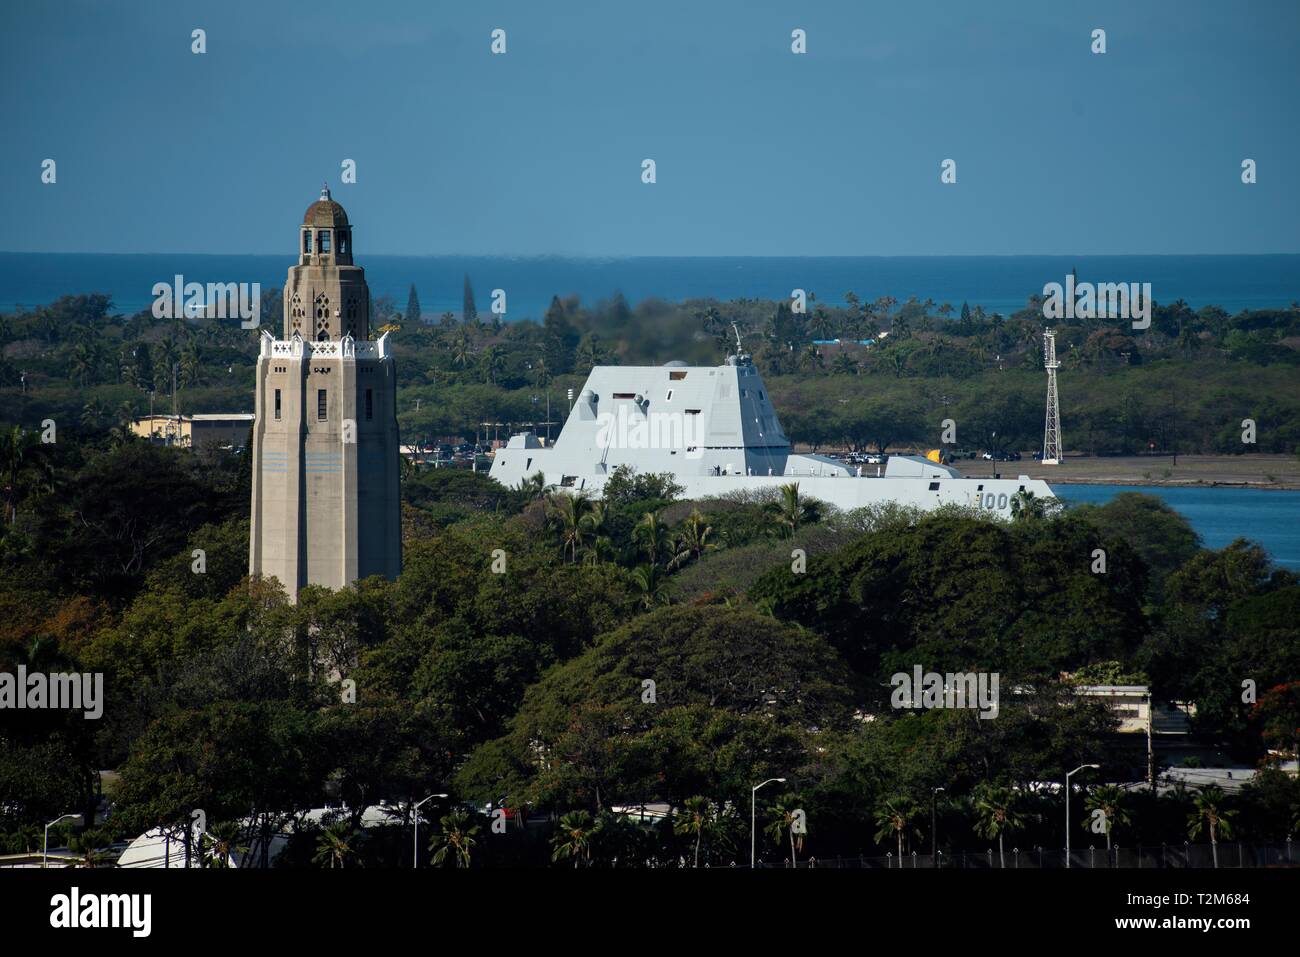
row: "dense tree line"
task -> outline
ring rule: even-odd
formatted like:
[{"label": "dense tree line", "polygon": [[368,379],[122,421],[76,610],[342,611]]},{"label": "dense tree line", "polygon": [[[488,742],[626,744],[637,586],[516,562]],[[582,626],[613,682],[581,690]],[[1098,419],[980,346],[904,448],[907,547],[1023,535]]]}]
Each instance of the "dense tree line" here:
[{"label": "dense tree line", "polygon": [[[1036,298],[1010,316],[914,299],[901,303],[890,297],[868,302],[846,293],[847,306],[825,306],[813,298],[804,314],[770,300],[643,302],[631,307],[621,296],[587,306],[574,297],[554,299],[540,323],[479,316],[467,276],[463,314],[404,318],[387,296],[372,303],[372,327],[391,328],[399,366],[399,422],[409,440],[492,435],[529,424],[545,433],[549,402],[553,436],[567,412],[566,389],[578,389],[595,363],[656,364],[673,359],[717,364],[734,346],[733,322],[761,370],[790,436],[810,446],[928,448],[937,444],[943,419],[956,420],[958,444],[971,448],[1034,449],[1042,437],[1042,305]],[[1155,306],[1147,331],[1102,321],[1066,320],[1056,324],[1066,447],[1093,453],[1295,451],[1300,444],[1299,308],[1245,311],[1233,316],[1213,306],[1193,310],[1179,301]],[[149,312],[116,316],[106,296],[82,294],[0,317],[0,420],[30,427],[46,418],[103,432],[151,409],[170,412],[173,396],[185,412],[248,411],[258,337],[229,320],[155,320]],[[264,326],[280,330],[278,292],[262,301]],[[1241,421],[1256,422],[1257,442],[1243,445]],[[406,310],[420,312],[414,286]]]},{"label": "dense tree line", "polygon": [[[533,485],[507,491],[484,477],[446,468],[404,475],[405,565],[399,581],[366,580],[337,593],[310,587],[291,605],[277,582],[246,580],[248,477],[245,457],[159,448],[121,437],[78,438],[74,432],[47,446],[20,432],[5,437],[8,508],[0,541],[0,670],[102,671],[107,699],[99,722],[64,712],[0,712],[0,832],[11,849],[31,848],[38,825],[69,809],[91,810],[101,797],[99,770],[116,769],[110,825],[77,837],[89,857],[108,840],[162,825],[184,843],[191,809],[203,808],[210,823],[209,845],[247,847],[296,820],[300,830],[281,862],[306,866],[402,864],[410,802],[435,791],[453,795],[430,816],[428,860],[452,864],[729,863],[744,857],[749,787],[766,777],[787,777],[760,809],[769,859],[916,850],[934,787],[946,789],[938,815],[941,847],[984,851],[1012,840],[1059,846],[1055,804],[1035,787],[1086,761],[1103,763],[1088,799],[1116,806],[1117,841],[1178,844],[1196,834],[1278,841],[1294,831],[1300,798],[1293,778],[1266,774],[1242,794],[1111,795],[1105,782],[1141,779],[1143,760],[1114,735],[1114,719],[1102,705],[1072,696],[1075,680],[1149,679],[1158,699],[1197,702],[1196,735],[1251,761],[1292,747],[1300,702],[1300,584],[1249,542],[1206,551],[1176,513],[1141,495],[1063,513],[1025,506],[1010,523],[953,511],[925,514],[889,507],[838,515],[789,487],[780,494],[683,503],[667,478],[620,472],[606,501],[555,495]],[[965,710],[898,712],[889,705],[889,675],[921,663],[927,670],[1000,671],[1004,694],[996,721]],[[361,828],[364,809],[385,800],[398,809],[392,828]],[[676,809],[667,820],[639,823],[626,810],[662,801]],[[505,808],[513,825],[499,836],[483,808]],[[329,803],[335,818],[311,824],[302,812]],[[553,817],[546,829],[517,826],[528,817]],[[1105,575],[1091,567],[1098,548],[1109,557]],[[803,814],[806,834],[788,826]]]}]

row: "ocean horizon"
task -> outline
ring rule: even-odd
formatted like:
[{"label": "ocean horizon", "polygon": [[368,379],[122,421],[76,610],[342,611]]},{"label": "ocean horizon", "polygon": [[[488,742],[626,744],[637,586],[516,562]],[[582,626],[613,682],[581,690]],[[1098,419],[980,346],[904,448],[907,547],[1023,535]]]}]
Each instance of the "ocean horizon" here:
[{"label": "ocean horizon", "polygon": [[[1076,270],[1079,282],[1149,282],[1156,303],[1184,300],[1194,309],[1216,304],[1232,314],[1248,309],[1284,308],[1300,298],[1300,254],[1222,255],[1009,256],[679,257],[578,258],[559,256],[414,256],[368,255],[358,250],[358,264],[365,269],[372,296],[392,295],[398,311],[404,311],[410,286],[415,284],[426,319],[461,310],[463,278],[469,275],[480,315],[488,314],[494,288],[507,292],[507,320],[540,319],[553,296],[576,296],[589,305],[621,293],[632,306],[651,297],[676,302],[691,299],[783,299],[800,287],[825,304],[842,305],[849,290],[865,301],[889,295],[902,302],[911,297],[960,308],[963,301],[1006,316],[1024,307],[1029,297]],[[265,288],[280,288],[295,255],[48,253],[0,252],[0,312],[47,304],[65,294],[104,293],[112,297],[115,312],[132,313],[151,306],[155,282],[171,283],[175,274],[198,283],[259,282]]]}]

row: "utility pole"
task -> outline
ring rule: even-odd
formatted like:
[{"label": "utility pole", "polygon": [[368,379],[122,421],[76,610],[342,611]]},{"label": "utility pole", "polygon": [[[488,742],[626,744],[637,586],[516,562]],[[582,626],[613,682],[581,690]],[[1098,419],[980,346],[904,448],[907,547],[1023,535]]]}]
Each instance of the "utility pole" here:
[{"label": "utility pole", "polygon": [[1148,780],[1153,796],[1156,792],[1155,771],[1153,744],[1153,698],[1148,687],[1147,703],[1148,707],[1147,730],[1147,748]]},{"label": "utility pole", "polygon": [[1069,807],[1070,801],[1070,780],[1071,776],[1085,769],[1096,769],[1100,766],[1094,763],[1082,765],[1067,773],[1065,779],[1065,868],[1069,869],[1071,864],[1070,857],[1071,836],[1070,827],[1071,823]]},{"label": "utility pole", "polygon": [[758,790],[770,783],[783,783],[787,780],[784,778],[770,778],[752,787],[751,792],[751,870],[756,866],[756,795]]},{"label": "utility pole", "polygon": [[946,790],[942,787],[932,788],[931,816],[932,820],[932,866],[937,867],[937,852],[936,801],[937,793]]},{"label": "utility pole", "polygon": [[167,443],[169,446],[173,444],[180,446],[180,435],[181,429],[178,411],[177,390],[177,381],[178,363],[173,362],[171,366],[171,413],[172,417],[170,437]]},{"label": "utility pole", "polygon": [[1175,378],[1173,388],[1173,402],[1171,412],[1171,423],[1172,467],[1177,468],[1178,418],[1178,406],[1179,394],[1177,381]]}]

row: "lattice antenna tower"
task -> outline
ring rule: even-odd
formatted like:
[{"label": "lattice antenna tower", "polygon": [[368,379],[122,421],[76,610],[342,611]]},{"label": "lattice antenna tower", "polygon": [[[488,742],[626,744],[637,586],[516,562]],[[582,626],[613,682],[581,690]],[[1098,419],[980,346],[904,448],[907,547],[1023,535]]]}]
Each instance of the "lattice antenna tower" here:
[{"label": "lattice antenna tower", "polygon": [[1047,373],[1047,392],[1045,426],[1042,465],[1056,465],[1060,463],[1062,453],[1058,387],[1057,382],[1057,374],[1060,364],[1056,357],[1055,334],[1053,329],[1046,328],[1043,335],[1045,369]]}]

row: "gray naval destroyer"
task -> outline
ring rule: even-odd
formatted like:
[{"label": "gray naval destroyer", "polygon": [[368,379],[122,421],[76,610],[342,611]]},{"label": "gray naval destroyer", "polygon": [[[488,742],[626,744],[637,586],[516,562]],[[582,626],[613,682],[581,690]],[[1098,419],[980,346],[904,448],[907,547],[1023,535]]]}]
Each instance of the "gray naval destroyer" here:
[{"label": "gray naval destroyer", "polygon": [[670,473],[688,500],[745,492],[777,492],[782,485],[797,484],[801,496],[818,499],[845,511],[891,502],[928,511],[951,503],[1009,517],[1017,492],[1031,492],[1036,499],[1055,497],[1048,483],[1021,475],[1016,478],[965,478],[955,469],[923,456],[891,455],[883,466],[854,467],[824,455],[795,453],[781,425],[760,374],[748,355],[732,354],[719,367],[691,366],[677,360],[661,366],[598,366],[592,369],[555,442],[545,446],[533,432],[514,434],[494,456],[489,476],[510,488],[540,473],[547,487],[599,497],[606,481],[618,466],[630,466],[639,474]]}]

